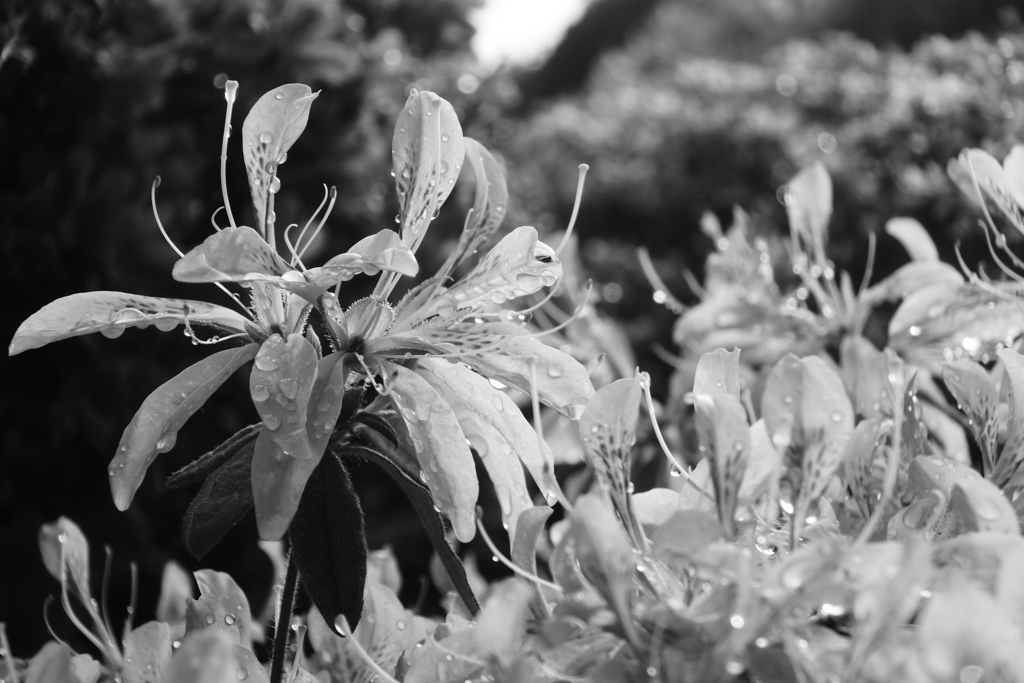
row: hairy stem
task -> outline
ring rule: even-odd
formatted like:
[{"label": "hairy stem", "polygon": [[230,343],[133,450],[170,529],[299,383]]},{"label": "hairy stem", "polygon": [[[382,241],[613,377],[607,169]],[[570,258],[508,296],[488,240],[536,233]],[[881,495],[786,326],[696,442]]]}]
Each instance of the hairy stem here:
[{"label": "hairy stem", "polygon": [[298,568],[294,558],[289,558],[284,587],[281,596],[275,633],[270,678],[271,683],[281,683],[284,672],[291,618],[298,585]]}]

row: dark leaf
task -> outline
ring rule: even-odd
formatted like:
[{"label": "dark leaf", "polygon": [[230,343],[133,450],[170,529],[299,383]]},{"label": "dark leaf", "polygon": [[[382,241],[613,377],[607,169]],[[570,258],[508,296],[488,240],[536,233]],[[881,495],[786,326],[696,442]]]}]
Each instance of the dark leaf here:
[{"label": "dark leaf", "polygon": [[[398,484],[414,507],[452,583],[466,607],[475,615],[480,609],[479,603],[473,593],[461,561],[446,540],[443,521],[436,510],[428,489],[410,476],[403,467],[379,450],[357,445],[346,445],[341,451],[342,457],[350,455],[362,458],[384,469]],[[374,446],[378,447],[384,444],[375,443]]]},{"label": "dark leaf", "polygon": [[362,613],[367,554],[363,514],[348,473],[337,456],[323,459],[308,481],[290,528],[293,561],[297,564],[302,583],[313,602],[330,626],[341,636],[334,620],[343,615],[351,626],[357,624]]},{"label": "dark leaf", "polygon": [[167,480],[166,485],[168,489],[180,488],[202,482],[216,470],[236,455],[239,451],[247,446],[251,446],[257,437],[262,424],[258,423],[243,428],[230,437],[215,448],[171,475]]},{"label": "dark leaf", "polygon": [[374,413],[368,412],[361,412],[351,419],[354,422],[360,423],[374,430],[390,442],[393,447],[397,447],[399,443],[398,435],[394,427],[383,418]]},{"label": "dark leaf", "polygon": [[183,540],[186,547],[197,558],[203,556],[213,548],[230,528],[234,526],[253,506],[251,479],[251,467],[255,446],[254,438],[239,448],[229,460],[209,475],[200,491],[191,504],[183,522]]}]

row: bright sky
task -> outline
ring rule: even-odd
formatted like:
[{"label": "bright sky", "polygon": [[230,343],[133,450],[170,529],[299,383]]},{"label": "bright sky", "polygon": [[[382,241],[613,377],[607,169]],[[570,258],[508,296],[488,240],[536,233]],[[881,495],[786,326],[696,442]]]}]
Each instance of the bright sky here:
[{"label": "bright sky", "polygon": [[488,68],[496,67],[503,61],[526,64],[544,56],[557,45],[567,28],[581,17],[589,0],[484,0],[483,6],[472,13],[470,18],[477,30],[473,42],[473,46],[482,64]]}]

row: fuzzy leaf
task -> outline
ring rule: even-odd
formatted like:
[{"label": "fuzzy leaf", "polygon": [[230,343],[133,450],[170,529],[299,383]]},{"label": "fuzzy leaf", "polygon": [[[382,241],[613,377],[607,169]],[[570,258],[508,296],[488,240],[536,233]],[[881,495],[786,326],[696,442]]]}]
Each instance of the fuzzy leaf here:
[{"label": "fuzzy leaf", "polygon": [[454,265],[473,254],[493,236],[503,220],[508,202],[508,190],[504,172],[492,154],[480,143],[468,137],[463,139],[465,144],[465,160],[474,173],[475,188],[472,219],[464,230],[451,260]]},{"label": "fuzzy leaf", "polygon": [[714,396],[722,394],[728,394],[739,398],[742,386],[740,378],[739,365],[740,348],[736,348],[732,351],[719,349],[705,353],[699,359],[696,367],[693,388],[693,393]]},{"label": "fuzzy leaf", "polygon": [[57,581],[62,581],[62,575],[65,567],[73,584],[83,602],[87,604],[91,598],[89,568],[89,547],[88,542],[81,530],[74,522],[64,516],[57,520],[41,526],[38,535],[38,542],[43,562],[46,568]]},{"label": "fuzzy leaf", "polygon": [[211,473],[190,505],[182,524],[183,541],[187,549],[197,558],[205,556],[223,537],[226,533],[246,515],[253,506],[252,466],[257,438],[253,438],[239,447],[229,460]]},{"label": "fuzzy leaf", "polygon": [[420,464],[422,477],[429,487],[435,502],[451,521],[459,541],[468,542],[475,536],[475,508],[478,495],[478,485],[474,462],[456,415],[430,384],[412,370],[386,361],[382,363],[388,375],[387,383],[393,400],[404,419]]},{"label": "fuzzy leaf", "polygon": [[814,247],[816,253],[823,253],[823,247],[827,237],[828,225],[832,210],[832,184],[828,173],[822,163],[818,162],[802,170],[786,185],[786,206],[791,232],[798,236],[803,243]]},{"label": "fuzzy leaf", "polygon": [[339,458],[329,457],[322,461],[310,478],[290,529],[294,560],[297,564],[304,587],[319,611],[340,636],[340,631],[335,624],[337,618],[343,614],[351,626],[359,622],[363,608],[363,591],[366,574],[367,551],[362,510],[348,474]]},{"label": "fuzzy leaf", "polygon": [[510,536],[515,536],[515,520],[522,511],[532,506],[522,469],[524,463],[546,499],[553,502],[557,484],[554,478],[554,466],[552,452],[538,437],[519,409],[506,394],[497,390],[484,378],[461,364],[454,364],[442,359],[424,358],[417,362],[418,371],[453,410],[465,435],[481,459],[495,487]]},{"label": "fuzzy leaf", "polygon": [[630,491],[632,459],[631,451],[636,439],[635,434],[642,393],[642,377],[637,369],[632,378],[618,380],[598,390],[589,402],[580,420],[579,434],[590,463],[593,467],[603,488],[609,492],[613,505],[624,523],[634,545],[639,548],[643,548],[643,535],[631,506]]},{"label": "fuzzy leaf", "polygon": [[166,483],[167,488],[172,489],[188,486],[202,482],[215,471],[231,459],[243,448],[253,443],[262,427],[261,423],[244,427],[212,450],[174,473],[168,479]]},{"label": "fuzzy leaf", "polygon": [[958,406],[967,416],[971,430],[981,450],[986,472],[990,473],[997,456],[998,421],[996,414],[999,400],[998,389],[986,370],[976,363],[966,360],[960,360],[946,364],[942,372],[943,381],[956,401]]},{"label": "fuzzy leaf", "polygon": [[350,445],[337,450],[341,458],[347,455],[362,458],[380,467],[400,486],[418,514],[421,523],[429,538],[457,593],[472,614],[479,612],[479,604],[472,591],[463,564],[447,542],[442,518],[435,508],[429,489],[411,477],[404,468],[382,452],[376,449]]},{"label": "fuzzy leaf", "polygon": [[186,640],[210,632],[214,632],[226,635],[231,643],[252,650],[252,619],[248,599],[231,576],[226,573],[205,569],[194,573],[201,597],[197,600],[187,599],[186,604]]},{"label": "fuzzy leaf", "polygon": [[908,253],[912,261],[927,262],[935,262],[939,260],[938,250],[927,230],[916,220],[912,218],[899,217],[890,219],[884,227],[887,233],[898,240]]},{"label": "fuzzy leaf", "polygon": [[295,333],[289,335],[287,340],[276,334],[268,338],[260,348],[250,375],[250,392],[257,411],[261,416],[266,433],[284,454],[299,460],[309,460],[315,457],[307,433],[307,409],[314,383],[317,377],[317,355],[314,348],[303,335]]},{"label": "fuzzy leaf", "polygon": [[200,324],[231,333],[244,332],[247,319],[239,313],[221,306],[198,301],[149,297],[110,291],[96,291],[76,294],[56,299],[29,317],[19,326],[9,346],[9,356],[63,339],[98,332],[109,338],[117,337],[129,326],[143,328],[153,325],[160,331],[169,331],[179,323]]},{"label": "fuzzy leaf", "polygon": [[288,151],[305,129],[308,119],[310,106],[319,93],[313,93],[308,86],[300,84],[286,84],[278,87],[264,94],[251,109],[242,126],[243,153],[257,224],[261,228],[265,225],[268,194],[275,191],[272,186],[279,165],[285,162]]},{"label": "fuzzy leaf", "polygon": [[704,451],[712,466],[712,479],[715,490],[719,519],[729,539],[735,535],[735,514],[740,489],[749,457],[751,444],[746,412],[738,398],[732,394],[722,393],[713,396],[694,393],[694,399],[696,428]]},{"label": "fuzzy leaf", "polygon": [[357,274],[375,275],[382,271],[395,272],[409,277],[417,274],[419,265],[410,249],[393,230],[384,229],[374,235],[364,238],[351,247],[348,252],[333,257],[322,266],[310,269],[304,274],[313,282],[322,287],[328,288],[333,287],[338,283],[350,280]]},{"label": "fuzzy leaf", "polygon": [[467,315],[474,311],[488,310],[509,300],[535,293],[543,287],[553,286],[562,275],[562,265],[553,249],[539,240],[535,228],[524,226],[509,233],[497,244],[457,283],[433,299],[404,324],[414,326],[435,316],[450,318],[460,313]]},{"label": "fuzzy leaf", "polygon": [[171,273],[176,281],[193,283],[222,282],[245,282],[263,279],[263,276],[282,276],[291,269],[288,265],[254,229],[242,226],[224,228],[205,239],[203,243],[191,250],[175,263]]},{"label": "fuzzy leaf", "polygon": [[966,531],[992,531],[1019,536],[1021,532],[1020,525],[1016,512],[1010,502],[992,482],[981,478],[968,478],[954,484],[950,501],[952,507],[960,518]]},{"label": "fuzzy leaf", "polygon": [[123,433],[117,453],[111,461],[108,470],[115,505],[122,511],[128,508],[150,465],[159,453],[168,452],[174,445],[180,428],[236,370],[255,356],[259,347],[254,343],[243,347],[222,350],[193,365],[152,392],[143,403]]},{"label": "fuzzy leaf", "polygon": [[[1021,465],[1024,461],[1024,357],[1012,348],[999,349],[997,354],[1005,369],[1006,382],[1008,382],[1007,401],[1009,408],[1008,426],[1004,444],[989,479],[998,486],[1005,487],[1017,472],[1021,471]],[[1020,149],[1020,155],[1024,158],[1024,147],[1016,146],[1014,150]]]},{"label": "fuzzy leaf", "polygon": [[422,91],[410,95],[397,121],[392,142],[393,169],[399,203],[402,240],[413,249],[418,245],[434,215],[450,194],[461,169],[465,153],[464,141],[460,124],[451,105],[432,92]]},{"label": "fuzzy leaf", "polygon": [[125,665],[122,671],[124,683],[161,683],[163,670],[171,658],[171,638],[168,624],[156,621],[151,621],[131,631],[124,640]]}]

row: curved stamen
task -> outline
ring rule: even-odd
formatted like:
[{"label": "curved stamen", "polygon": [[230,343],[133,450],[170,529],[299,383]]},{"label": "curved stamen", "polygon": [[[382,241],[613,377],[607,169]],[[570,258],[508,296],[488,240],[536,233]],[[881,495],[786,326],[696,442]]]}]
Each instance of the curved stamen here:
[{"label": "curved stamen", "polygon": [[[332,186],[329,191],[329,202],[328,206],[316,228],[303,246],[299,250],[299,256],[301,257],[313,242],[323,227],[328,217],[332,211],[337,197],[337,191],[335,186]],[[299,245],[298,239],[295,246]],[[303,234],[300,233],[300,240]],[[304,227],[303,233],[306,231]]]},{"label": "curved stamen", "polygon": [[346,642],[351,645],[362,660],[370,667],[383,683],[399,683],[394,677],[389,674],[378,664],[373,659],[354,636],[352,629],[351,629],[345,616],[341,614],[336,622],[336,624],[346,636]]},{"label": "curved stamen", "polygon": [[583,163],[579,165],[578,185],[573,209],[567,229],[558,247],[555,251],[556,255],[560,255],[563,250],[567,245],[573,230],[581,203],[583,189],[586,175],[589,168],[588,164]]},{"label": "curved stamen", "polygon": [[531,335],[532,337],[537,338],[553,334],[558,332],[566,327],[580,317],[588,305],[591,291],[593,286],[592,281],[588,281],[586,288],[586,293],[583,299],[583,303],[580,304],[568,318],[554,327],[541,331]]},{"label": "curved stamen", "polygon": [[237,227],[233,217],[227,191],[226,170],[228,140],[231,133],[231,126],[230,122],[238,85],[237,81],[228,80],[225,84],[225,96],[227,104],[222,144],[220,167],[221,186],[224,205],[228,218],[231,227]]},{"label": "curved stamen", "polygon": [[369,368],[362,354],[354,353],[355,356],[365,372],[368,379],[378,393],[383,396],[388,396],[392,393],[387,388],[382,374],[382,381],[379,385],[376,380],[376,375]]},{"label": "curved stamen", "polygon": [[[73,656],[78,654],[72,647],[57,635],[49,620],[48,611],[54,600],[52,594],[46,597],[44,601],[43,612],[44,622],[49,633],[56,641],[70,650]],[[4,659],[9,662],[13,659],[9,645],[7,642],[4,622],[0,622],[0,647],[5,653]],[[16,673],[12,665],[9,664],[9,670],[12,674]],[[18,683],[18,679],[12,676],[12,683]]]},{"label": "curved stamen", "polygon": [[537,584],[559,592],[564,594],[564,589],[560,586],[544,579],[523,569],[502,554],[488,534],[478,513],[476,521],[477,527],[485,542],[492,553],[498,560],[516,574]]},{"label": "curved stamen", "polygon": [[302,262],[300,257],[290,239],[290,232],[292,228],[297,227],[297,223],[292,223],[286,227],[283,233],[283,238],[287,248],[291,254],[290,265],[294,267],[294,266],[298,265],[303,272],[307,269]]},{"label": "curved stamen", "polygon": [[656,270],[646,247],[638,247],[637,254],[643,273],[654,290],[655,301],[663,305],[677,315],[682,314],[686,309],[685,305],[673,295]]},{"label": "curved stamen", "polygon": [[312,222],[319,214],[328,200],[330,192],[326,184],[324,184],[324,196],[317,208],[307,221],[299,235],[296,241],[297,246],[302,240],[306,232],[312,223]]},{"label": "curved stamen", "polygon": [[217,214],[226,208],[222,206],[216,209],[211,216],[210,219],[211,224],[214,229],[219,232],[223,229],[217,224],[216,219]]}]

